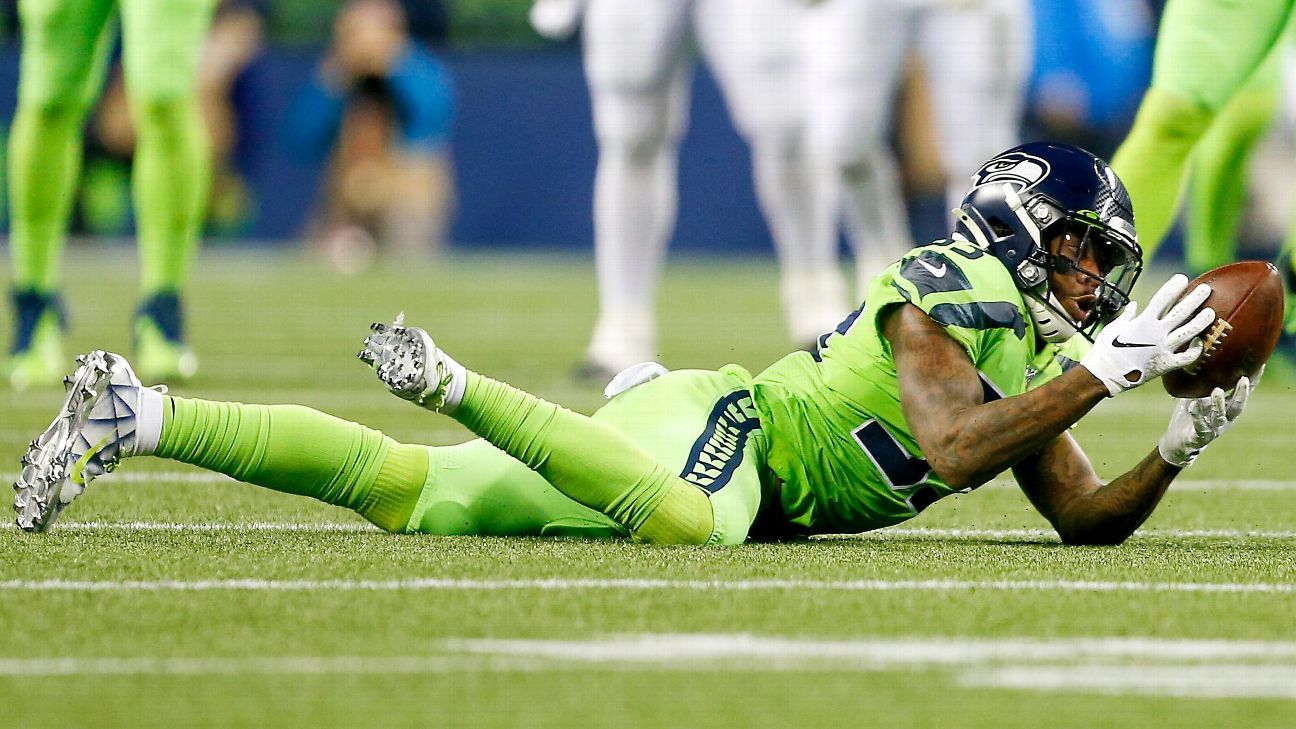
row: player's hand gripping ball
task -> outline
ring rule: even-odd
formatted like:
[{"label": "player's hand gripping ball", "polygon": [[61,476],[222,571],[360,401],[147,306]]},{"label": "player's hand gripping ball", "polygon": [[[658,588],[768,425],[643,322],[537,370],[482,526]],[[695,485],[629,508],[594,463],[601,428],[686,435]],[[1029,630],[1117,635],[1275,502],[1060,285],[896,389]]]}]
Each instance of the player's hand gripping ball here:
[{"label": "player's hand gripping ball", "polygon": [[1190,283],[1186,290],[1191,291],[1200,283],[1209,284],[1212,292],[1203,305],[1213,308],[1217,319],[1202,335],[1203,354],[1196,362],[1184,368],[1167,373],[1161,380],[1168,393],[1177,398],[1200,398],[1209,396],[1216,387],[1231,391],[1243,375],[1253,379],[1275,349],[1282,329],[1284,294],[1279,272],[1272,264],[1260,261],[1243,261],[1213,269]]}]

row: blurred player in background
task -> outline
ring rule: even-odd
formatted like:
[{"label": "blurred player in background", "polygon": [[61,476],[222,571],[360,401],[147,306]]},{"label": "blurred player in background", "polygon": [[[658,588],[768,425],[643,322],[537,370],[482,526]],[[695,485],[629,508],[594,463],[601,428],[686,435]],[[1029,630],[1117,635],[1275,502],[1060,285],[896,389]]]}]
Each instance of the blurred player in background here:
[{"label": "blurred player in background", "polygon": [[[1277,50],[1293,11],[1293,0],[1169,0],[1163,13],[1155,53],[1152,84],[1141,103],[1133,128],[1111,162],[1127,185],[1139,214],[1141,239],[1149,261],[1173,225],[1190,158],[1210,129],[1215,136],[1197,163],[1199,173],[1193,235],[1232,237],[1236,231],[1236,220],[1244,189],[1241,178],[1234,177],[1243,161],[1235,157],[1259,133],[1269,114],[1254,94],[1272,82],[1266,79],[1276,72],[1266,61]],[[1284,349],[1291,351],[1292,334],[1296,334],[1296,276],[1290,246],[1285,246],[1279,262],[1289,291]],[[1206,265],[1200,238],[1190,245],[1192,263]],[[1211,129],[1217,118],[1223,126],[1217,131]]]},{"label": "blurred player in background", "polygon": [[812,169],[807,181],[817,189],[809,197],[814,203],[811,250],[836,251],[839,221],[843,211],[856,261],[860,291],[878,272],[912,246],[903,191],[889,144],[896,94],[910,54],[921,60],[944,174],[948,208],[957,207],[968,187],[964,172],[1017,141],[1031,53],[1031,12],[1028,0],[825,0],[812,5],[807,14],[807,70],[808,146]]},{"label": "blurred player in background", "polygon": [[354,0],[345,5],[336,19],[331,47],[309,83],[300,91],[285,119],[280,134],[287,147],[299,157],[316,161],[329,159],[323,195],[313,223],[315,244],[343,271],[360,269],[371,260],[378,244],[399,252],[423,254],[442,249],[453,192],[449,140],[454,101],[453,82],[448,69],[428,50],[410,37],[403,8],[393,0]]},{"label": "blurred player in background", "polygon": [[126,92],[138,139],[132,177],[141,270],[141,298],[132,327],[138,368],[152,379],[164,381],[187,378],[196,372],[197,359],[184,341],[181,296],[197,246],[209,180],[209,143],[198,109],[195,77],[216,0],[23,0],[18,4],[23,37],[18,104],[11,131],[9,160],[15,337],[5,370],[12,387],[58,384],[63,367],[62,338],[66,321],[59,293],[61,282],[60,258],[80,170],[83,121],[99,93],[115,36],[114,16],[120,13]]},{"label": "blurred player in background", "polygon": [[774,240],[782,272],[781,297],[792,341],[804,346],[835,325],[848,309],[834,249],[814,245],[809,233],[810,191],[804,179],[801,24],[805,9],[798,0],[537,0],[530,15],[537,30],[552,39],[568,36],[582,18],[584,63],[592,100],[599,155],[594,194],[595,252],[599,291],[599,314],[587,354],[586,375],[604,378],[626,366],[656,357],[655,294],[666,247],[677,217],[677,149],[686,124],[691,66],[690,30],[719,81],[736,125],[751,147],[757,196]]}]

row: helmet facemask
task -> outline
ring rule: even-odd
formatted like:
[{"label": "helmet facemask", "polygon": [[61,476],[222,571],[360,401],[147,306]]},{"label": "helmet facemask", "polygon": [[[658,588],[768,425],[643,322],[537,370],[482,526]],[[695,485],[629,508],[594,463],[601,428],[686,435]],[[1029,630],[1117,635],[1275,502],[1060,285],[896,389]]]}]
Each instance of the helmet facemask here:
[{"label": "helmet facemask", "polygon": [[[1062,342],[1078,333],[1088,338],[1123,310],[1142,268],[1142,255],[1133,224],[1133,208],[1126,190],[1110,166],[1087,151],[1070,145],[1036,141],[1015,147],[987,161],[972,177],[972,187],[955,212],[954,237],[972,242],[1004,264],[1021,294],[1039,337],[1051,342]],[[1065,233],[1065,249],[1049,249]],[[1086,276],[1093,284],[1082,283]]]},{"label": "helmet facemask", "polygon": [[[1037,234],[1037,244],[1018,268],[1017,279],[1022,282],[1028,310],[1042,339],[1052,342],[1064,341],[1077,333],[1090,340],[1098,329],[1114,319],[1129,302],[1132,289],[1142,269],[1141,252],[1132,225],[1117,216],[1103,220],[1091,211],[1068,212],[1044,195],[1034,195],[1014,208],[1020,218],[1029,218],[1033,236]],[[1079,321],[1065,309],[1050,285],[1050,273],[1073,275],[1076,271],[1097,283],[1093,304]],[[1049,251],[1049,245],[1059,236],[1068,236],[1065,243],[1070,250]]]}]

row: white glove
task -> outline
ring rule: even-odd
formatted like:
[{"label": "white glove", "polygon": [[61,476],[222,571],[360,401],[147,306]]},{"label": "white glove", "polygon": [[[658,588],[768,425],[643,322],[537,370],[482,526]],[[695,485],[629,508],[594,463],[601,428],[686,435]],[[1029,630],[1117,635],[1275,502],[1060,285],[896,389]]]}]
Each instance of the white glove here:
[{"label": "white glove", "polygon": [[1153,380],[1170,371],[1190,365],[1201,355],[1203,348],[1201,342],[1195,342],[1182,353],[1175,351],[1205,331],[1215,320],[1215,312],[1209,306],[1193,315],[1211,293],[1210,287],[1203,283],[1172,307],[1173,303],[1187,287],[1188,279],[1182,274],[1176,274],[1160,288],[1150,300],[1147,309],[1140,313],[1135,302],[1130,302],[1120,316],[1098,334],[1089,353],[1079,363],[1106,385],[1111,396]]},{"label": "white glove", "polygon": [[[1162,458],[1169,464],[1183,468],[1189,467],[1205,447],[1229,429],[1240,415],[1255,385],[1246,377],[1241,377],[1231,394],[1227,396],[1222,389],[1216,388],[1209,396],[1196,399],[1178,399],[1167,430],[1158,442],[1158,450]],[[1254,382],[1258,384],[1260,373]]]},{"label": "white glove", "polygon": [[561,42],[569,39],[574,35],[579,24],[585,0],[534,0],[527,17],[534,30],[541,36],[549,40]]}]

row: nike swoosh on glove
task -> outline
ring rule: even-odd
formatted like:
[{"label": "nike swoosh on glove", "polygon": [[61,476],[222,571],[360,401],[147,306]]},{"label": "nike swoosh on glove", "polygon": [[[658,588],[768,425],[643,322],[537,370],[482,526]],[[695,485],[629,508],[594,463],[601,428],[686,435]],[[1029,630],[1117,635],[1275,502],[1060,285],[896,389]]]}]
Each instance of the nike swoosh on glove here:
[{"label": "nike swoosh on glove", "polygon": [[1202,344],[1196,341],[1183,352],[1175,351],[1202,333],[1215,321],[1215,311],[1209,307],[1197,311],[1212,292],[1208,285],[1202,283],[1175,304],[1188,285],[1188,277],[1178,273],[1163,285],[1150,300],[1146,310],[1139,312],[1136,302],[1130,302],[1120,316],[1098,334],[1090,351],[1079,363],[1106,385],[1111,396],[1151,381],[1167,372],[1193,364],[1202,353]]}]

